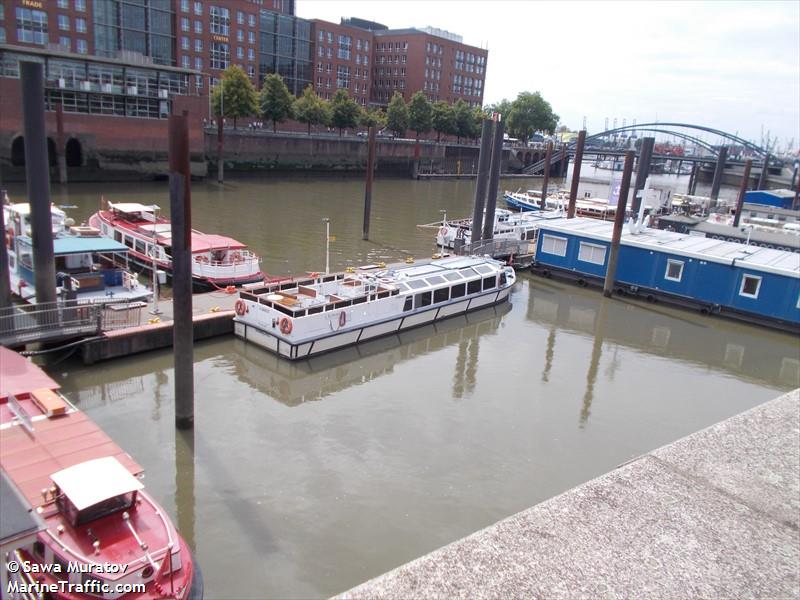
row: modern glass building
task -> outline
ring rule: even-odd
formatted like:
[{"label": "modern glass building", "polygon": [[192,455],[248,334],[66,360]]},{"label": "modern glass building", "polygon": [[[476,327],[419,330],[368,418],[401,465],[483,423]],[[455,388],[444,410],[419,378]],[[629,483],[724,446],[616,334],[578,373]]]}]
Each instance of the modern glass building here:
[{"label": "modern glass building", "polygon": [[313,55],[312,50],[312,31],[311,22],[303,19],[262,9],[259,14],[259,76],[262,81],[266,74],[277,73],[282,76],[289,90],[296,95],[301,94],[305,87],[312,84]]}]

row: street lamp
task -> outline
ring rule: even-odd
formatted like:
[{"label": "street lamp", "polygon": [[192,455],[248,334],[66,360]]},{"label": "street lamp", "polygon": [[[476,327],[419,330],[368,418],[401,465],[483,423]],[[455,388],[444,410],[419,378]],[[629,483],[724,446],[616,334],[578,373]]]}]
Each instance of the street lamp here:
[{"label": "street lamp", "polygon": [[444,230],[444,234],[442,234],[442,242],[441,249],[440,258],[444,258],[445,238],[447,231],[447,218],[446,220],[447,212],[445,209],[440,209],[439,211],[442,215],[442,230]]},{"label": "street lamp", "polygon": [[325,270],[325,275],[329,274],[330,270],[329,265],[329,254],[330,232],[330,218],[325,217],[322,220],[326,227],[326,247]]}]

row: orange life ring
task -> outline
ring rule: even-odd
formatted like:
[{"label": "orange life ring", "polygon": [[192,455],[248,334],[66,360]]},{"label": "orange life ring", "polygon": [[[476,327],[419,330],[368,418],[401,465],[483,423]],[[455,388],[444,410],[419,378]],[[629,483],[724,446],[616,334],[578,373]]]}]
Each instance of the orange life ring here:
[{"label": "orange life ring", "polygon": [[280,331],[285,335],[291,334],[292,329],[292,323],[288,317],[283,317],[280,321]]},{"label": "orange life ring", "polygon": [[203,255],[196,255],[195,258],[195,262],[200,263],[208,263],[209,261],[208,257]]},{"label": "orange life ring", "polygon": [[243,260],[242,256],[240,252],[234,252],[231,257],[232,262],[235,263],[239,263],[243,261]]},{"label": "orange life ring", "polygon": [[439,234],[441,237],[445,237],[448,232],[448,228],[444,226],[442,226],[439,231]]},{"label": "orange life ring", "polygon": [[242,299],[238,299],[235,304],[235,310],[236,314],[240,316],[244,315],[247,311],[247,306],[243,300]]},{"label": "orange life ring", "polygon": [[340,328],[345,326],[347,317],[346,316],[346,312],[342,311],[339,316],[339,326]]}]

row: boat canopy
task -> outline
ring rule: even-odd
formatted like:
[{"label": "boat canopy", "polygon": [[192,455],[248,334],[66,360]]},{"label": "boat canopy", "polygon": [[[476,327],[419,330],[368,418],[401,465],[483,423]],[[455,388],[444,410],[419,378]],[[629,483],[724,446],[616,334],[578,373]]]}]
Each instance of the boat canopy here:
[{"label": "boat canopy", "polygon": [[151,215],[160,208],[156,205],[146,205],[139,203],[113,203],[109,202],[108,204],[109,208],[115,211],[128,214],[147,214]]},{"label": "boat canopy", "polygon": [[109,456],[91,460],[77,464],[52,474],[51,479],[69,499],[74,506],[79,511],[114,497],[142,489],[144,485],[137,479],[113,456]]},{"label": "boat canopy", "polygon": [[108,238],[99,237],[62,237],[54,239],[54,254],[58,256],[62,255],[81,254],[96,252],[104,252],[108,253],[119,252],[127,252],[128,248],[124,244]]}]

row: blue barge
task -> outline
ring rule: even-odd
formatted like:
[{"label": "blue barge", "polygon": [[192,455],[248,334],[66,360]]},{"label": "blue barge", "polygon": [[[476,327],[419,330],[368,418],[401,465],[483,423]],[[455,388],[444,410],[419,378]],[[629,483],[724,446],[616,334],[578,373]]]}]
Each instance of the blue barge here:
[{"label": "blue barge", "polygon": [[[632,233],[627,225],[623,229],[614,289],[619,295],[639,295],[650,301],[661,299],[686,306],[698,307],[705,313],[716,313],[748,321],[800,332],[800,259],[796,253],[647,228],[638,233]],[[604,282],[614,223],[584,218],[548,220],[540,225],[533,271],[546,276],[559,275],[575,279],[582,285]]]}]

